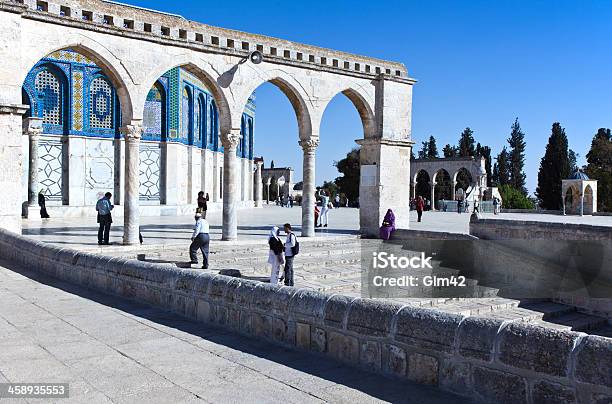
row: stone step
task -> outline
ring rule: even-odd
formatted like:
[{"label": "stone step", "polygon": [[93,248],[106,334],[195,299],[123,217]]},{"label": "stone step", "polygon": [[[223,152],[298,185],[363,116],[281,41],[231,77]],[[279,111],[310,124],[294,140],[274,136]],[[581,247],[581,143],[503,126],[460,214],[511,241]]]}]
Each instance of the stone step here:
[{"label": "stone step", "polygon": [[529,322],[532,323],[547,326],[555,325],[555,328],[559,328],[576,331],[582,331],[586,332],[602,328],[608,325],[607,319],[600,317],[577,312],[571,312],[569,313],[547,319],[537,319]]}]

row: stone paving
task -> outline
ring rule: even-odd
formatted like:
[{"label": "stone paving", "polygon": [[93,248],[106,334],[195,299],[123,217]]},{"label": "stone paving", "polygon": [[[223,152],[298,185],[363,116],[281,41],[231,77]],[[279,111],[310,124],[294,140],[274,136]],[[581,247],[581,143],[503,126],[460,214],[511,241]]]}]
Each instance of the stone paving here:
[{"label": "stone paving", "polygon": [[[62,403],[175,403],[206,402],[225,403],[236,402],[333,403],[378,402],[434,403],[459,403],[465,400],[426,386],[405,382],[398,382],[351,368],[308,352],[294,351],[237,335],[200,323],[185,320],[164,311],[53,280],[0,262],[0,382],[68,382],[70,386],[70,399],[61,399]],[[4,400],[1,402],[29,402],[25,400]]]},{"label": "stone paving", "polygon": [[[89,218],[66,218],[31,221],[23,220],[23,234],[39,240],[81,249],[97,246],[97,225],[93,216]],[[300,207],[286,208],[271,205],[258,209],[243,209],[238,212],[239,240],[250,240],[266,236],[273,224],[280,225],[290,221],[299,234],[301,226],[301,211]],[[189,243],[193,221],[192,216],[141,217],[141,230],[146,244],[174,244]],[[417,222],[416,213],[410,212],[410,228],[418,230],[438,231],[467,234],[470,215],[447,212],[424,212],[422,223]],[[505,213],[500,215],[484,214],[483,217],[510,220],[526,220],[568,223],[581,223],[612,227],[612,216],[562,216],[558,215]],[[330,227],[323,229],[317,228],[317,236],[325,237],[338,235],[357,234],[359,227],[359,210],[352,208],[341,208],[330,210]],[[211,226],[211,236],[213,240],[221,238],[221,212],[209,212],[208,220]],[[116,218],[111,231],[111,244],[122,244],[123,218]]]}]

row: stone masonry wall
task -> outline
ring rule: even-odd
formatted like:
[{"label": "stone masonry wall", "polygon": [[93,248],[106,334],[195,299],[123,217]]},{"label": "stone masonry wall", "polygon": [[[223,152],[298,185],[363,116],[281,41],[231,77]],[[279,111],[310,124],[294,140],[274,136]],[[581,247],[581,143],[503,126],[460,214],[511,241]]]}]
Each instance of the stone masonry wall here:
[{"label": "stone masonry wall", "polygon": [[510,322],[459,315],[340,295],[326,295],[312,290],[278,286],[151,263],[95,255],[33,241],[0,229],[0,258],[72,283],[154,305],[194,320],[210,323],[250,336],[286,346],[332,357],[340,361],[396,379],[428,384],[485,402],[539,403],[550,402],[609,402],[612,398],[612,343],[610,339],[571,332],[565,332]]},{"label": "stone masonry wall", "polygon": [[474,236],[483,239],[493,240],[506,239],[537,239],[560,240],[612,240],[612,232],[610,227],[578,224],[512,220],[494,219],[476,219],[472,216],[469,226],[469,233]]}]

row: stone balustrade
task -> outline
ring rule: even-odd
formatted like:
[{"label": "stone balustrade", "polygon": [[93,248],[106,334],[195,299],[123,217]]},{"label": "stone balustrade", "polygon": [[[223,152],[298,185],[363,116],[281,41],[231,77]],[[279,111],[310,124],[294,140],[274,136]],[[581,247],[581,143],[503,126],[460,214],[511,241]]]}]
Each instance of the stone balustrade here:
[{"label": "stone balustrade", "polygon": [[278,286],[192,270],[184,270],[171,266],[96,255],[33,241],[0,229],[0,258],[72,283],[164,308],[184,317],[224,327],[230,330],[286,346],[332,357],[343,362],[397,379],[429,384],[484,402],[609,402],[612,398],[612,341],[606,338],[527,325],[520,323],[466,316],[340,295],[327,295],[312,290]]},{"label": "stone balustrade", "polygon": [[27,9],[26,13],[29,18],[57,18],[59,24],[86,24],[90,30],[92,24],[101,29],[107,28],[121,35],[137,34],[148,40],[170,40],[174,46],[187,45],[206,48],[213,51],[233,54],[240,53],[247,55],[256,50],[263,53],[267,61],[278,63],[294,63],[327,69],[337,73],[373,77],[381,74],[392,80],[410,80],[406,69],[403,64],[312,46],[266,36],[215,27],[187,20],[181,16],[110,1],[70,0],[41,1],[33,0],[24,0],[16,3],[23,3]]}]

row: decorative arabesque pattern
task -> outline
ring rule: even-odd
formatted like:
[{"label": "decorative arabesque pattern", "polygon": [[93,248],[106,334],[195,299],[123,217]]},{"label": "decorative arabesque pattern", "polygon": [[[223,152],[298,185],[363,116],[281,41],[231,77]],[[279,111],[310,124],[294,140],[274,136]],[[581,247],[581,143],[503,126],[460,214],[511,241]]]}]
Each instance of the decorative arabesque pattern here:
[{"label": "decorative arabesque pattern", "polygon": [[39,97],[42,101],[42,111],[43,123],[47,124],[60,125],[62,121],[61,101],[61,85],[58,79],[54,74],[47,70],[43,70],[36,76],[35,83],[35,88]]},{"label": "decorative arabesque pattern", "polygon": [[141,143],[140,148],[140,186],[139,190],[140,200],[149,201],[160,199],[160,161],[161,153],[159,144]]},{"label": "decorative arabesque pattern", "polygon": [[39,187],[45,190],[45,195],[48,201],[62,201],[62,142],[59,140],[40,139],[39,142],[39,160],[38,164],[39,170],[38,175]]},{"label": "decorative arabesque pattern", "polygon": [[92,81],[90,89],[90,127],[95,128],[113,129],[112,96],[112,89],[109,83],[105,79],[98,77]]},{"label": "decorative arabesque pattern", "polygon": [[162,105],[163,99],[162,94],[156,84],[150,90],[147,96],[145,103],[143,120],[144,130],[144,134],[149,136],[160,137],[162,133]]},{"label": "decorative arabesque pattern", "polygon": [[186,87],[183,90],[182,97],[181,120],[181,137],[185,139],[189,138],[189,128],[191,109],[191,99],[189,91]]}]

